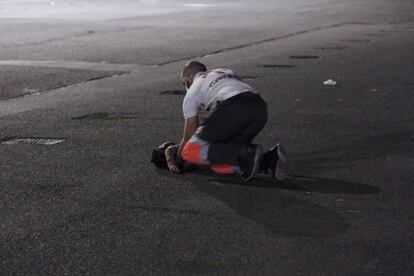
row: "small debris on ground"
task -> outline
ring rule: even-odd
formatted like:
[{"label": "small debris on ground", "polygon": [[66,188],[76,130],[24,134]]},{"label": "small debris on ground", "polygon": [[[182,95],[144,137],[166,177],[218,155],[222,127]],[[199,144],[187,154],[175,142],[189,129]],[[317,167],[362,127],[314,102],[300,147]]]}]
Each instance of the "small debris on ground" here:
[{"label": "small debris on ground", "polygon": [[348,213],[361,213],[361,211],[357,210],[348,210]]},{"label": "small debris on ground", "polygon": [[27,93],[35,93],[39,91],[39,89],[32,89],[24,88],[24,92]]},{"label": "small debris on ground", "polygon": [[337,82],[331,79],[327,80],[322,83],[327,86],[336,86],[337,84]]}]

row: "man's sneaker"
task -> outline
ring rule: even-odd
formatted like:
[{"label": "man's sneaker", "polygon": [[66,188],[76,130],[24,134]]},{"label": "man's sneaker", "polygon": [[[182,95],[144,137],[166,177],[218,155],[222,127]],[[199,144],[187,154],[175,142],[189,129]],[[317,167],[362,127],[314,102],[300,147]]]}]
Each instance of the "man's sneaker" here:
[{"label": "man's sneaker", "polygon": [[272,177],[276,180],[282,180],[286,178],[288,170],[288,164],[287,155],[286,151],[282,145],[278,144],[277,145],[265,153],[264,153],[260,163],[260,171],[267,173],[270,168],[272,173]]},{"label": "man's sneaker", "polygon": [[261,146],[259,145],[249,145],[247,148],[246,152],[245,152],[240,156],[239,160],[239,164],[241,171],[241,177],[243,181],[247,181],[254,177],[257,173],[259,171],[260,165],[260,161],[263,151]]}]

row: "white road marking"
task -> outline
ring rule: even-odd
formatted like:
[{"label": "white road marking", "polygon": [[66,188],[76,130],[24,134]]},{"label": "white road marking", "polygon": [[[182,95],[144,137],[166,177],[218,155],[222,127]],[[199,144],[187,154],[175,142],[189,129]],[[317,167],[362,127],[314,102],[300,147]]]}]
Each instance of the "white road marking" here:
[{"label": "white road marking", "polygon": [[82,61],[52,60],[0,60],[0,65],[25,66],[38,67],[59,68],[72,69],[83,70],[106,71],[115,71],[130,72],[136,70],[143,65],[131,64],[122,64],[100,63]]},{"label": "white road marking", "polygon": [[188,7],[201,8],[210,7],[214,5],[202,3],[188,3],[183,5],[186,7]]}]

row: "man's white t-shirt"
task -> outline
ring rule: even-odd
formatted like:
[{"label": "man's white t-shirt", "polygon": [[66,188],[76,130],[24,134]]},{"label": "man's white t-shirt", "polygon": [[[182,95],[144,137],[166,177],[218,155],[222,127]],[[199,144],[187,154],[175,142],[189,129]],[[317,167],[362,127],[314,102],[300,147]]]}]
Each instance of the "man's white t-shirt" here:
[{"label": "man's white t-shirt", "polygon": [[198,73],[194,78],[193,83],[187,92],[183,102],[183,110],[184,118],[196,117],[201,112],[212,111],[216,106],[217,102],[225,100],[242,93],[249,92],[257,94],[258,92],[249,85],[243,82],[236,76],[232,70],[226,69],[214,69],[216,70]]}]

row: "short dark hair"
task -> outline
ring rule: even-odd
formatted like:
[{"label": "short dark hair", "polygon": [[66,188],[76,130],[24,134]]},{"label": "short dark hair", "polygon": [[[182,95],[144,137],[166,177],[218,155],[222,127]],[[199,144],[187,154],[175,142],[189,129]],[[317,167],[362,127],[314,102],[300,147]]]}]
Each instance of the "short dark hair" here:
[{"label": "short dark hair", "polygon": [[187,62],[183,69],[182,70],[181,75],[181,79],[184,75],[185,74],[190,74],[194,75],[198,73],[199,72],[203,72],[207,71],[207,70],[206,66],[202,63],[195,60],[190,60],[192,61]]}]

